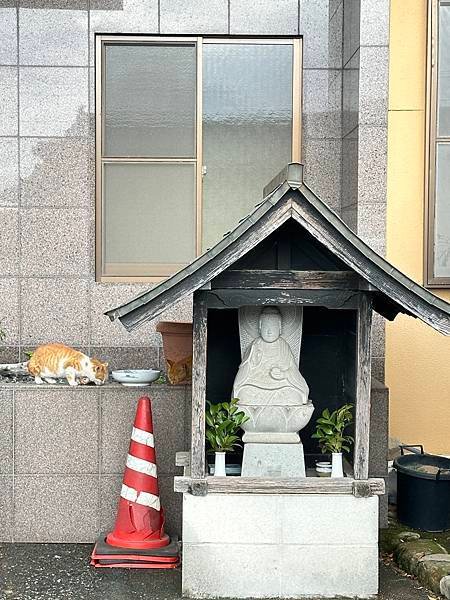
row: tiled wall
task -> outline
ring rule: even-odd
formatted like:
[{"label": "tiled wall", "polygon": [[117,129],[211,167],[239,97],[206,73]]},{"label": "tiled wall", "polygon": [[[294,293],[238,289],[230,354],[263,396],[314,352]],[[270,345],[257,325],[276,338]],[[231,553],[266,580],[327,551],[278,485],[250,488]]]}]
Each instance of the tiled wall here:
[{"label": "tiled wall", "polygon": [[[112,367],[143,367],[162,364],[161,340],[151,323],[130,334],[117,322],[112,323],[102,314],[147,289],[143,284],[101,284],[94,282],[94,32],[133,33],[304,34],[303,94],[303,157],[306,182],[334,209],[342,214],[367,239],[377,230],[376,246],[383,250],[378,232],[384,230],[386,134],[384,99],[386,95],[388,0],[98,0],[0,0],[0,320],[8,336],[0,345],[0,362],[26,359],[24,352],[40,343],[58,340],[109,360]],[[0,515],[7,514],[6,539],[87,541],[112,523],[136,397],[119,388],[59,391],[30,389],[3,393],[0,405],[0,475]],[[175,450],[188,447],[179,430],[185,397],[173,388],[160,388],[154,422],[166,444],[159,453],[162,490],[173,505],[169,515],[178,515],[176,501],[168,498]],[[190,321],[192,308],[189,300],[171,309],[163,318]],[[382,329],[377,327],[373,342],[381,375],[385,342]],[[51,452],[58,431],[63,432],[59,451]],[[93,489],[90,499],[85,498],[85,489]],[[54,518],[48,516],[50,507],[55,505]]]},{"label": "tiled wall", "polygon": [[[104,311],[128,300],[146,289],[145,285],[99,284],[94,281],[94,94],[93,86],[94,33],[98,32],[260,34],[304,34],[304,115],[303,152],[308,183],[336,210],[340,210],[341,148],[342,27],[343,4],[332,0],[263,0],[256,2],[241,0],[21,0],[17,2],[1,0],[0,5],[0,219],[2,232],[0,254],[0,319],[8,335],[0,350],[0,362],[25,359],[24,352],[40,343],[57,340],[109,359],[112,366],[154,366],[160,362],[160,339],[153,325],[144,326],[130,336],[119,323],[112,323],[103,315]],[[185,320],[191,319],[191,306],[188,301],[164,317]]]},{"label": "tiled wall", "polygon": [[[117,385],[77,388],[45,386],[0,387],[0,541],[45,542],[91,542],[102,532],[111,530],[114,525],[122,478],[139,391]],[[161,499],[167,515],[167,531],[181,534],[181,495],[173,493],[173,475],[182,473],[175,466],[175,453],[189,447],[187,420],[189,419],[190,388],[182,386],[153,386],[150,391],[153,409],[155,442]]]}]

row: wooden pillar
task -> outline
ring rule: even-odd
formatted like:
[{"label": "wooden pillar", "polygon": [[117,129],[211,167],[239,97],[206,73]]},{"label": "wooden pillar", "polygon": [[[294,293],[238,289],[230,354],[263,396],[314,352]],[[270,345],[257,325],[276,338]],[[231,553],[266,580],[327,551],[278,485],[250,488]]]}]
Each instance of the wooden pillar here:
[{"label": "wooden pillar", "polygon": [[357,343],[356,393],[355,428],[354,463],[354,479],[368,479],[369,473],[369,446],[370,424],[371,368],[371,340],[372,318],[372,300],[367,294],[361,294],[357,316]]},{"label": "wooden pillar", "polygon": [[201,292],[195,292],[194,297],[193,324],[193,358],[192,381],[192,402],[191,477],[195,479],[201,479],[205,477],[205,417],[206,383],[207,343],[207,307],[205,295]]}]

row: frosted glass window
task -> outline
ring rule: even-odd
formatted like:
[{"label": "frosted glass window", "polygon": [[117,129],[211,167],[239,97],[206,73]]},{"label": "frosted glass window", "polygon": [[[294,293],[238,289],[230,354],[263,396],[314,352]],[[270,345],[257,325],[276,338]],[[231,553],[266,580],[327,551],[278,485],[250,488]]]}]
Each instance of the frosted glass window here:
[{"label": "frosted glass window", "polygon": [[196,45],[130,45],[114,44],[105,46],[104,107],[104,156],[115,157],[129,156],[170,157],[195,157],[196,126],[195,120],[196,108]]},{"label": "frosted glass window", "polygon": [[[171,264],[180,266],[195,258],[195,166],[191,164],[137,163],[105,163],[104,168],[103,230],[103,253],[106,273],[116,274],[126,270],[131,274],[141,274],[148,275],[152,265],[160,265]],[[162,267],[161,274],[167,274]]]},{"label": "frosted glass window", "polygon": [[438,66],[438,136],[450,136],[450,5],[446,5],[442,4],[439,9],[439,43]]},{"label": "frosted glass window", "polygon": [[450,163],[450,144],[438,143],[437,148],[436,173],[435,225],[434,254],[434,272],[435,277],[441,277],[450,278],[450,171],[449,167]]},{"label": "frosted glass window", "polygon": [[213,245],[261,200],[263,187],[291,160],[292,146],[292,72],[293,50],[292,45],[248,44],[219,44],[209,43],[203,45],[203,162],[205,174],[203,178],[203,222],[202,245],[204,249]]}]

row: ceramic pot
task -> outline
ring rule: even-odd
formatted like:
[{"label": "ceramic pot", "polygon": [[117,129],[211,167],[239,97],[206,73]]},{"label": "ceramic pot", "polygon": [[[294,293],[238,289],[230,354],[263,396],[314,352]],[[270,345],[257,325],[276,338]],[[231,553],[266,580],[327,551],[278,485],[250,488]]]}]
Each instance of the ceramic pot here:
[{"label": "ceramic pot", "polygon": [[344,476],[343,472],[343,468],[342,453],[332,453],[332,466],[331,477],[334,478],[341,478]]},{"label": "ceramic pot", "polygon": [[172,384],[187,384],[191,383],[192,375],[192,323],[186,322],[178,322],[162,321],[157,324],[156,329],[162,336],[164,355],[166,363],[167,375],[168,381]]},{"label": "ceramic pot", "polygon": [[226,452],[215,452],[215,459],[214,476],[226,476],[225,461]]},{"label": "ceramic pot", "polygon": [[331,462],[326,461],[322,461],[320,462],[316,462],[316,471],[319,477],[330,477],[332,469],[332,465]]}]

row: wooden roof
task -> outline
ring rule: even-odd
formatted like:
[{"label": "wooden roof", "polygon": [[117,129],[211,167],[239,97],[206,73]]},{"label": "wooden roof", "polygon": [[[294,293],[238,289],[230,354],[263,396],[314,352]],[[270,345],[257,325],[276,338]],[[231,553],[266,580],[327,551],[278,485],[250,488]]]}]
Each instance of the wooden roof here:
[{"label": "wooden roof", "polygon": [[127,330],[131,331],[145,322],[153,319],[172,305],[203,286],[232,265],[289,219],[293,219],[325,247],[368,282],[372,286],[374,298],[374,309],[385,317],[391,320],[400,312],[416,317],[445,335],[450,335],[450,305],[410,279],[374,251],[349,228],[340,217],[316,196],[303,181],[303,165],[291,162],[264,190],[265,197],[259,205],[230,232],[213,247],[177,273],[138,297],[105,313],[112,320],[118,318]]}]

